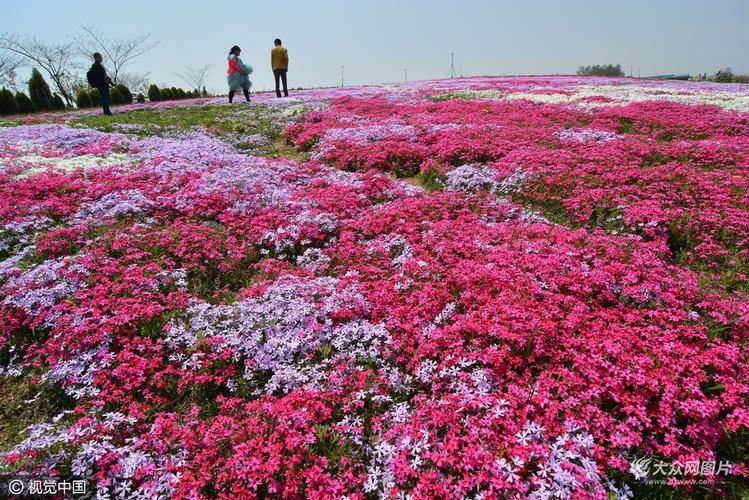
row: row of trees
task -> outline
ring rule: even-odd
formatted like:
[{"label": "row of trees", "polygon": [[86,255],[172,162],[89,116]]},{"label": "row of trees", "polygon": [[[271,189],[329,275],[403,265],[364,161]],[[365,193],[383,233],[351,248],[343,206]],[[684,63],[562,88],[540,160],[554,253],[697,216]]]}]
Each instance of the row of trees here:
[{"label": "row of trees", "polygon": [[[83,90],[89,91],[88,84],[82,75],[92,63],[92,54],[99,51],[105,59],[105,65],[114,84],[122,84],[134,92],[146,95],[151,75],[132,72],[128,70],[133,61],[157,46],[159,42],[152,40],[150,34],[131,36],[108,36],[91,26],[85,26],[63,43],[48,43],[30,35],[16,35],[8,33],[0,33],[0,86],[9,88],[14,91],[18,91],[17,72],[22,66],[33,66],[45,73],[63,102],[71,107]],[[192,67],[188,66],[183,72],[176,75],[188,84],[189,88],[204,89],[209,71],[209,66]]]},{"label": "row of trees", "polygon": [[721,83],[749,83],[749,74],[738,74],[733,72],[732,68],[723,68],[717,72],[714,76],[707,79],[709,80]]},{"label": "row of trees", "polygon": [[621,77],[625,75],[619,63],[615,65],[611,64],[601,65],[596,64],[594,65],[580,66],[577,71],[577,75],[584,76],[602,76]]},{"label": "row of trees", "polygon": [[[101,105],[101,96],[98,89],[80,89],[76,97],[76,106],[79,108],[87,108]],[[110,100],[112,105],[125,104],[131,104],[134,99],[133,95],[127,86],[120,83],[110,89]],[[144,95],[139,93],[137,98],[138,102],[145,102]]]},{"label": "row of trees", "polygon": [[18,90],[15,94],[3,86],[0,90],[0,115],[22,114],[40,111],[51,111],[64,109],[66,106],[61,97],[56,93],[52,93],[49,86],[42,75],[38,70],[34,69],[28,83],[28,95]]},{"label": "row of trees", "polygon": [[[4,87],[0,89],[0,115],[29,114],[39,110],[29,97],[29,96],[20,91],[15,93],[16,94]],[[60,101],[61,107],[55,109],[64,109],[65,105]]]},{"label": "row of trees", "polygon": [[[170,87],[160,88],[153,83],[148,90],[148,100],[154,102],[200,97],[209,95],[204,87],[202,92],[196,89],[191,91],[186,91],[182,88]],[[86,90],[84,89],[79,91],[75,101],[78,108],[86,108],[101,105],[101,97],[97,89]],[[128,88],[121,84],[117,84],[109,91],[112,105],[121,104],[128,104],[132,103],[134,99],[132,94]],[[145,102],[146,98],[143,93],[138,93],[135,99],[138,102]]]},{"label": "row of trees", "polygon": [[[624,73],[621,68],[620,64],[608,64],[606,65],[594,65],[582,66],[577,69],[577,74],[583,76],[602,76],[623,77]],[[724,83],[749,83],[749,75],[735,74],[731,68],[723,68],[712,76],[705,78],[709,81]],[[699,75],[694,78],[694,80],[700,80]],[[688,75],[683,78],[689,78]]]},{"label": "row of trees", "polygon": [[[3,86],[0,90],[0,115],[26,114],[41,111],[51,111],[64,109],[68,107],[57,93],[53,93],[42,75],[37,69],[33,69],[31,77],[28,82],[28,95],[18,90],[15,94]],[[208,95],[204,86],[201,93],[197,88],[191,91],[186,91],[181,88],[171,87],[160,88],[153,83],[147,90],[150,101],[161,101],[199,97]],[[142,103],[146,101],[145,94],[138,93],[136,98],[126,85],[119,83],[110,88],[110,96],[112,105],[123,104],[130,104],[135,100]],[[78,88],[75,103],[78,108],[87,108],[101,105],[101,97],[98,89]]]},{"label": "row of trees", "polygon": [[5,33],[0,35],[0,82],[12,88],[15,86],[17,70],[21,67],[30,65],[41,69],[46,74],[60,96],[68,106],[72,105],[77,90],[87,87],[85,80],[81,75],[81,70],[86,70],[91,63],[93,52],[100,52],[106,59],[106,64],[113,82],[126,84],[131,88],[146,84],[148,76],[124,71],[132,61],[155,47],[158,43],[151,40],[149,35],[140,35],[132,37],[108,37],[90,26],[86,26],[64,43],[48,43],[29,35],[21,36]]},{"label": "row of trees", "polygon": [[[153,102],[200,97],[209,95],[204,87],[202,91],[197,90],[189,91],[174,87],[168,88],[160,88],[153,83],[148,90],[148,100]],[[79,91],[76,100],[76,105],[80,108],[85,108],[101,105],[101,97],[97,89]],[[133,95],[127,87],[121,84],[117,84],[110,91],[111,102],[113,105],[120,104],[129,104],[133,102]],[[142,93],[138,93],[135,99],[138,102],[145,102],[146,98]]]},{"label": "row of trees", "polygon": [[204,86],[201,91],[197,89],[190,91],[186,91],[181,88],[177,88],[173,87],[169,88],[159,88],[157,85],[153,84],[148,88],[148,99],[153,102],[180,99],[201,97],[202,96],[208,96],[208,94]]}]

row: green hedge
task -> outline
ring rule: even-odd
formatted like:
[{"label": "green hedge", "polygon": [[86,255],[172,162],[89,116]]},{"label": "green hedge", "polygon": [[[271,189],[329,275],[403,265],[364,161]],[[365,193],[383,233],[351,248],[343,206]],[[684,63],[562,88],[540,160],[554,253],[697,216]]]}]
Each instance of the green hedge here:
[{"label": "green hedge", "polygon": [[14,96],[13,93],[5,88],[1,88],[0,91],[0,115],[6,116],[7,115],[13,115],[19,113],[18,105]]},{"label": "green hedge", "polygon": [[116,105],[123,104],[125,103],[125,99],[123,95],[118,89],[117,87],[114,87],[110,89],[110,101],[112,105]]},{"label": "green hedge", "polygon": [[121,94],[123,98],[123,102],[126,104],[131,104],[133,101],[133,96],[131,92],[128,87],[123,84],[118,84],[114,86],[113,90],[116,89]]},{"label": "green hedge", "polygon": [[31,77],[28,82],[29,95],[30,99],[33,103],[36,110],[41,111],[51,110],[55,109],[52,94],[48,85],[39,71],[33,68]]},{"label": "green hedge", "polygon": [[35,105],[29,97],[25,94],[21,92],[17,92],[15,95],[15,100],[17,104],[18,110],[19,113],[24,114],[32,113],[36,111]]},{"label": "green hedge", "polygon": [[162,98],[160,90],[158,86],[154,84],[150,84],[149,88],[147,93],[149,101],[153,102],[157,102],[162,100]]},{"label": "green hedge", "polygon": [[80,109],[93,107],[94,103],[92,99],[89,91],[84,89],[79,91],[76,97],[76,106]]}]

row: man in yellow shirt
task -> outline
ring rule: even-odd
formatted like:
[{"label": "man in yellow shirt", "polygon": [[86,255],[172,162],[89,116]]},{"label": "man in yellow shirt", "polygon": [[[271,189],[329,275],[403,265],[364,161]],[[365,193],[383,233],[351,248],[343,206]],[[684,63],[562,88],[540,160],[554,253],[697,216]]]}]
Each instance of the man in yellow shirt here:
[{"label": "man in yellow shirt", "polygon": [[288,53],[286,48],[282,46],[282,43],[280,39],[275,39],[274,46],[271,50],[271,62],[275,80],[276,92],[278,98],[282,97],[281,96],[279,80],[282,80],[284,96],[288,97],[287,81],[288,61]]}]

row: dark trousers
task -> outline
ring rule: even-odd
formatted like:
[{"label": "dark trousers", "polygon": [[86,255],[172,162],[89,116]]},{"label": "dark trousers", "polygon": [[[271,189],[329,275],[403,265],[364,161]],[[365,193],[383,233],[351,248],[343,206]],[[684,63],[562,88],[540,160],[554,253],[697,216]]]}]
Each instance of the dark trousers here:
[{"label": "dark trousers", "polygon": [[281,97],[280,84],[279,80],[283,83],[283,95],[288,98],[287,79],[287,70],[283,69],[277,69],[273,70],[275,81],[276,94],[279,98]]},{"label": "dark trousers", "polygon": [[100,93],[103,107],[103,111],[105,115],[110,115],[112,114],[109,107],[110,101],[110,92],[108,86],[99,86],[98,89]]}]

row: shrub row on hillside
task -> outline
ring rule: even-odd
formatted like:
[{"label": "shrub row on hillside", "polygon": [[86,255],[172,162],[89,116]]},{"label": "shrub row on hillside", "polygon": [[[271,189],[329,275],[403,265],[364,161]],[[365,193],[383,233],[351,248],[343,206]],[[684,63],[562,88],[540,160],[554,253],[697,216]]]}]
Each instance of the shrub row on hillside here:
[{"label": "shrub row on hillside", "polygon": [[205,88],[201,91],[197,89],[190,91],[186,91],[181,88],[171,87],[159,88],[156,84],[151,84],[147,92],[149,101],[155,102],[160,101],[174,100],[179,99],[194,98],[208,95]]},{"label": "shrub row on hillside", "polygon": [[[101,105],[101,96],[98,89],[80,89],[76,98],[76,104],[78,108],[86,108]],[[134,99],[130,90],[124,84],[118,84],[110,89],[110,101],[112,105],[123,104],[131,104]],[[138,95],[142,97],[142,93]]]},{"label": "shrub row on hillside", "polygon": [[44,79],[42,75],[37,69],[33,69],[31,77],[28,82],[28,95],[19,91],[15,95],[9,90],[5,88],[0,89],[0,115],[26,114],[38,111],[52,111],[64,109],[65,105],[61,97],[56,93],[52,93],[47,83]]},{"label": "shrub row on hillside", "polygon": [[6,88],[0,89],[0,115],[4,116],[18,114],[24,114],[33,113],[39,111],[51,111],[65,109],[65,104],[56,92],[52,96],[50,107],[42,108],[35,104],[29,96],[20,91],[15,94]]}]

